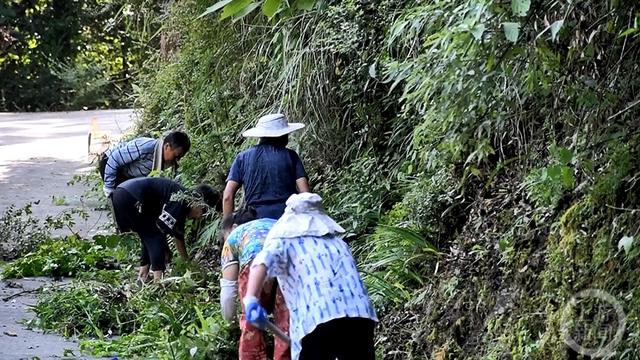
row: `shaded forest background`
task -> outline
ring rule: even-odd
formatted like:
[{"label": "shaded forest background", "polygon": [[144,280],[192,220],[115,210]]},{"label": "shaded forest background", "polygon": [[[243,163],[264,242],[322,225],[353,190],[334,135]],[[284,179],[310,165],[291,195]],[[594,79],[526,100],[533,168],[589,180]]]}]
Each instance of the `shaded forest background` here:
[{"label": "shaded forest background", "polygon": [[[625,311],[626,323],[614,358],[635,359],[640,349],[638,211],[640,132],[640,10],[635,0],[561,2],[553,0],[427,0],[268,1],[228,0],[215,4],[207,0],[143,2],[112,7],[105,20],[63,20],[78,32],[53,44],[41,39],[32,50],[25,21],[34,26],[60,14],[99,14],[88,1],[66,9],[53,0],[43,11],[20,11],[25,2],[11,2],[0,23],[0,35],[16,39],[0,55],[3,108],[26,109],[134,104],[143,110],[139,133],[183,129],[193,137],[193,149],[181,164],[184,182],[208,181],[221,187],[234,154],[250,145],[239,134],[261,115],[278,110],[309,126],[291,145],[300,153],[310,175],[312,188],[324,197],[329,213],[344,225],[382,322],[376,335],[380,359],[466,358],[497,359],[577,359],[578,353],[566,345],[563,325],[584,347],[602,347],[615,338],[621,320],[602,315],[605,304],[586,299],[568,318],[562,314],[570,298],[585,289],[600,289],[612,295]],[[62,66],[77,75],[92,67],[103,101],[78,101],[90,87],[75,86],[57,71]],[[45,79],[61,89],[51,95],[26,91]],[[104,50],[87,51],[88,43]],[[87,92],[86,99],[101,99]]]},{"label": "shaded forest background", "polygon": [[160,28],[162,6],[153,1],[143,0],[126,1],[122,0],[3,0],[0,4],[0,111],[22,111],[67,110],[128,107],[133,105],[135,80],[145,62],[159,46],[153,34]]}]

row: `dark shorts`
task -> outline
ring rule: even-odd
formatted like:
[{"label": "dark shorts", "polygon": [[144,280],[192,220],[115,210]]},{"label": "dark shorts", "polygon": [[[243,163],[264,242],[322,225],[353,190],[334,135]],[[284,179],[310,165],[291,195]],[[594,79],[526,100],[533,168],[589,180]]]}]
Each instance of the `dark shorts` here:
[{"label": "dark shorts", "polygon": [[152,271],[166,270],[165,255],[169,250],[165,234],[160,231],[156,225],[156,218],[150,217],[139,212],[137,204],[138,200],[133,197],[128,191],[122,188],[116,188],[112,194],[112,200],[115,218],[118,229],[122,232],[127,232],[132,231],[137,233],[141,240],[141,257],[140,266],[150,265]]},{"label": "dark shorts", "polygon": [[375,360],[374,333],[375,323],[373,320],[365,318],[352,318],[346,317],[331,320],[325,323],[318,325],[315,330],[303,337],[301,341],[301,347],[300,360]]}]

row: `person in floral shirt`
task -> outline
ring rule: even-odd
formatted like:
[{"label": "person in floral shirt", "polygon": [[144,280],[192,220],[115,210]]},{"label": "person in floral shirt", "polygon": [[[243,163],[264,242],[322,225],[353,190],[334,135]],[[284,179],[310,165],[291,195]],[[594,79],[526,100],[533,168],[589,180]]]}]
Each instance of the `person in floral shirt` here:
[{"label": "person in floral shirt", "polygon": [[[266,218],[256,219],[256,211],[250,208],[238,211],[231,217],[226,218],[223,222],[222,227],[224,242],[221,258],[222,277],[221,282],[221,294],[220,298],[223,317],[228,321],[233,321],[236,316],[236,302],[238,290],[241,298],[245,296],[247,284],[250,272],[250,265],[255,255],[261,251],[263,243],[276,220]],[[243,308],[240,320],[241,337],[239,343],[239,360],[266,359],[266,346],[263,331],[247,322]],[[261,299],[266,309],[273,313],[275,324],[286,333],[289,326],[289,314],[282,294],[275,281],[269,281],[264,287],[261,295]],[[274,344],[274,360],[290,360],[289,344],[276,337]]]}]

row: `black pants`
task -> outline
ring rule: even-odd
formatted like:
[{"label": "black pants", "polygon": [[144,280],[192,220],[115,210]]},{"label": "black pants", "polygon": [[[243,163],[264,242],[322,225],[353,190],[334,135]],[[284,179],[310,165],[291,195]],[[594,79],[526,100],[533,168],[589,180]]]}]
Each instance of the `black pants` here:
[{"label": "black pants", "polygon": [[301,342],[302,349],[300,355],[300,360],[375,360],[374,335],[375,322],[373,320],[364,318],[350,318],[346,317],[332,320],[322,324],[318,325],[314,331],[304,337]]},{"label": "black pants", "polygon": [[133,231],[137,233],[141,240],[141,253],[140,266],[150,265],[152,271],[166,270],[165,253],[169,250],[165,234],[162,233],[156,225],[156,218],[140,213],[137,206],[138,200],[133,197],[129,192],[122,188],[116,188],[112,194],[112,200],[115,220],[118,227],[121,232]]}]

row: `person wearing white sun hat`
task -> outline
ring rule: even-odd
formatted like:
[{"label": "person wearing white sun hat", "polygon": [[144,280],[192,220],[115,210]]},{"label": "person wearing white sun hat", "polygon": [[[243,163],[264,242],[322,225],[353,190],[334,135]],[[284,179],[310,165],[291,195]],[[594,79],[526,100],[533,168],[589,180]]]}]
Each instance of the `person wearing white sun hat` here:
[{"label": "person wearing white sun hat", "polygon": [[267,324],[267,313],[260,298],[266,278],[276,278],[289,312],[289,334],[291,338],[291,359],[296,360],[355,360],[375,360],[374,329],[378,320],[375,310],[356,266],[355,260],[349,246],[343,239],[344,229],[325,212],[320,195],[311,193],[293,194],[287,201],[285,213],[271,227],[260,251],[252,259],[243,299],[245,319],[255,327],[264,328]]},{"label": "person wearing white sun hat", "polygon": [[259,144],[248,149],[237,155],[230,169],[223,197],[223,218],[232,215],[235,195],[240,187],[244,187],[244,206],[250,206],[256,210],[258,218],[267,218],[278,219],[284,212],[286,200],[293,194],[304,192],[309,192],[308,178],[301,160],[296,152],[286,147],[288,143],[288,134],[301,129],[306,125],[299,123],[289,123],[284,114],[269,114],[259,118],[255,127],[246,130],[242,135],[246,137],[260,138]]}]

